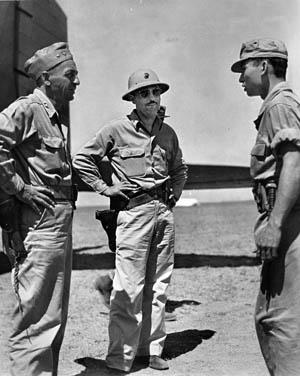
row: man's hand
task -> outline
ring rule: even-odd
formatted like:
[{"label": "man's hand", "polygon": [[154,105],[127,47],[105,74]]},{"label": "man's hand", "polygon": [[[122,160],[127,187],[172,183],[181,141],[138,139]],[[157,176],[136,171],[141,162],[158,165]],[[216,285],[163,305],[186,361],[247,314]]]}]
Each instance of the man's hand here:
[{"label": "man's hand", "polygon": [[128,192],[133,190],[137,188],[137,186],[132,184],[127,181],[123,181],[115,184],[112,186],[107,187],[102,193],[104,196],[109,197],[116,197],[118,196],[128,201],[129,201],[129,197],[127,196],[125,192]]},{"label": "man's hand", "polygon": [[278,249],[281,238],[281,230],[278,226],[277,227],[271,219],[264,226],[255,231],[254,238],[257,249],[257,256],[261,258],[262,261],[271,261],[278,256]]},{"label": "man's hand", "polygon": [[41,214],[40,206],[51,210],[55,207],[54,196],[50,189],[44,187],[38,186],[34,186],[25,184],[23,190],[15,195],[19,200],[27,204],[32,207],[32,208],[36,213]]},{"label": "man's hand", "polygon": [[299,169],[300,159],[299,147],[290,142],[283,142],[280,146],[280,153],[282,156],[282,165],[278,183],[278,188],[276,194],[276,199],[274,207],[266,223],[265,223],[255,231],[254,237],[257,248],[257,253],[261,258],[262,260],[271,261],[278,255],[278,248],[280,243],[282,231],[282,227],[299,196],[300,188],[300,173]]}]

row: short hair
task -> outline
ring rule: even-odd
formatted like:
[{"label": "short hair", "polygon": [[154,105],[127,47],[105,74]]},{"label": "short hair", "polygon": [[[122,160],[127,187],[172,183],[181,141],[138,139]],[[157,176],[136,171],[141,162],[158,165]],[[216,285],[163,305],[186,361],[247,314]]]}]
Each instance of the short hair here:
[{"label": "short hair", "polygon": [[268,60],[268,61],[272,66],[276,77],[286,79],[286,73],[288,65],[288,61],[285,59],[274,57],[270,57],[272,58],[259,58],[251,59],[255,65],[259,65],[263,60]]}]

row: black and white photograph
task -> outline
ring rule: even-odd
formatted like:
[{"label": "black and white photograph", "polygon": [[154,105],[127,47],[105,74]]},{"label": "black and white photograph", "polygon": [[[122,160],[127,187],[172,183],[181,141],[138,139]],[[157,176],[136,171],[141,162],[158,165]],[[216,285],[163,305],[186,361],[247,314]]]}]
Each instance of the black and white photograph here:
[{"label": "black and white photograph", "polygon": [[94,376],[125,375],[148,376],[300,376],[300,360],[300,1],[256,0],[0,0],[0,376]]}]

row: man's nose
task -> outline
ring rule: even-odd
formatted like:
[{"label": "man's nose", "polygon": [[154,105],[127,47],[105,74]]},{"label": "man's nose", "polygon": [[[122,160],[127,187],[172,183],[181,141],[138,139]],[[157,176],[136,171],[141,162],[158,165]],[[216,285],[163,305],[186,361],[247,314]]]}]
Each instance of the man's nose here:
[{"label": "man's nose", "polygon": [[158,97],[154,95],[152,91],[150,89],[149,94],[150,95],[148,95],[150,100],[153,101],[155,101],[155,103]]},{"label": "man's nose", "polygon": [[80,85],[80,82],[79,77],[77,74],[76,77],[74,81],[72,82],[76,85]]},{"label": "man's nose", "polygon": [[243,73],[241,73],[239,78],[239,82],[242,83],[244,82],[244,77]]}]

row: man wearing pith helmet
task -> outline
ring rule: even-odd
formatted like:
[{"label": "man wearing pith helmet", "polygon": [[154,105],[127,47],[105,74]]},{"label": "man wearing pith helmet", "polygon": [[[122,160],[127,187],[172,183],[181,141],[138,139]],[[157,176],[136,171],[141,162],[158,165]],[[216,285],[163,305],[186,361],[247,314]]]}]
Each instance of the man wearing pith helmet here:
[{"label": "man wearing pith helmet", "polygon": [[[11,376],[57,375],[59,353],[63,338],[67,319],[72,263],[72,222],[75,197],[72,182],[71,162],[66,141],[66,128],[60,121],[59,110],[66,104],[73,99],[76,88],[79,83],[77,68],[68,46],[65,42],[57,42],[36,52],[32,57],[25,62],[24,70],[35,82],[37,86],[32,94],[18,99],[0,114],[0,167],[1,187],[6,197],[0,208],[7,204],[11,208],[10,212],[14,217],[3,230],[5,251],[13,262],[13,285],[16,296],[16,306],[13,317],[13,329],[9,341],[9,352],[11,363]],[[22,244],[16,243],[16,239],[21,239]],[[19,237],[14,236],[18,231]]]},{"label": "man wearing pith helmet", "polygon": [[273,39],[255,39],[242,44],[240,59],[231,66],[232,71],[240,74],[239,81],[248,96],[259,96],[264,100],[258,116],[254,123],[258,132],[256,142],[251,152],[251,172],[254,182],[254,193],[260,215],[256,223],[254,234],[257,256],[262,260],[261,281],[255,312],[255,319],[258,338],[266,364],[271,376],[299,376],[300,362],[300,202],[300,101],[286,80],[286,73],[288,61],[288,54],[286,46],[282,41]]},{"label": "man wearing pith helmet", "polygon": [[[181,195],[187,174],[187,168],[184,162],[175,131],[158,116],[162,94],[169,90],[169,84],[160,81],[156,73],[149,69],[140,69],[129,76],[128,89],[121,98],[126,101],[131,101],[136,108],[128,115],[112,121],[102,127],[97,133],[76,155],[73,161],[74,166],[81,178],[100,194],[110,198],[111,208],[118,211],[116,238],[116,269],[110,303],[109,346],[106,362],[108,367],[121,374],[130,371],[134,359],[145,362],[151,367],[160,370],[169,368],[167,362],[161,358],[166,336],[164,320],[167,288],[170,282],[174,261],[174,222],[172,209]],[[112,169],[112,185],[108,186],[102,177],[97,166],[106,155],[109,159]]]}]

